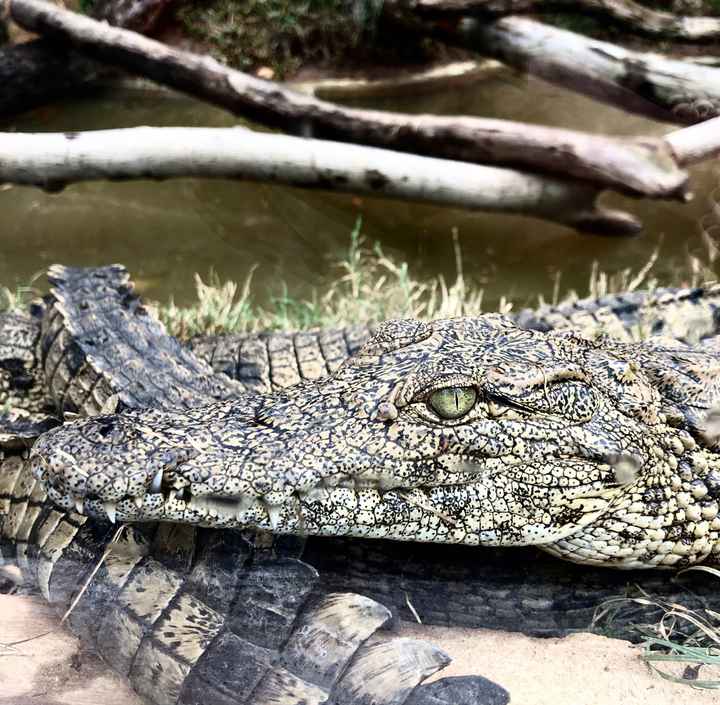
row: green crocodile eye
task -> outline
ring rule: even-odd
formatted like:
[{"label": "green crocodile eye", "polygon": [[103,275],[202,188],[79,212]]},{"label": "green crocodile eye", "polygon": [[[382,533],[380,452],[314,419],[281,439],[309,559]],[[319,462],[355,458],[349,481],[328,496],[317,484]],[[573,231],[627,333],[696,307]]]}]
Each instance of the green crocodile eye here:
[{"label": "green crocodile eye", "polygon": [[476,402],[477,396],[477,390],[473,387],[445,387],[437,390],[430,395],[428,402],[430,406],[438,416],[444,419],[457,419],[465,415],[472,409]]}]

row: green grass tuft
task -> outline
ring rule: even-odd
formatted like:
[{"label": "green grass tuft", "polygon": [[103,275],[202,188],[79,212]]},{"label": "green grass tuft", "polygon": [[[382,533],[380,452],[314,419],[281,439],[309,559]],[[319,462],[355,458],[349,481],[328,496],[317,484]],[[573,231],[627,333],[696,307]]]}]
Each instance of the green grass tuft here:
[{"label": "green grass tuft", "polygon": [[[212,272],[206,281],[196,274],[197,303],[181,308],[171,300],[169,304],[154,304],[156,311],[171,333],[182,339],[195,335],[282,329],[295,330],[382,321],[391,318],[412,317],[426,320],[460,316],[473,316],[483,313],[483,289],[466,280],[458,234],[453,231],[453,243],[456,259],[455,279],[449,284],[441,274],[423,281],[413,276],[407,263],[398,261],[385,254],[380,244],[369,245],[361,230],[362,223],[359,219],[352,233],[347,253],[333,264],[335,275],[322,294],[316,289],[308,299],[298,299],[283,285],[267,307],[257,306],[252,295],[253,269],[242,285],[230,281],[223,282]],[[628,268],[612,274],[601,271],[595,262],[592,267],[586,292],[566,291],[561,294],[561,277],[557,275],[551,303],[569,302],[585,296],[598,297],[617,292],[656,288],[660,282],[652,275],[660,253],[656,250],[639,270]],[[690,286],[714,279],[710,249],[708,249],[708,262],[698,257],[688,257],[686,268],[673,278]],[[503,297],[496,310],[505,314],[512,310],[513,302]],[[647,323],[635,332],[637,338],[645,337],[653,322],[650,311]],[[539,296],[539,305],[547,303]]]},{"label": "green grass tuft", "polygon": [[25,310],[33,298],[37,297],[38,291],[31,285],[18,286],[13,289],[5,286],[0,286],[0,312]]}]

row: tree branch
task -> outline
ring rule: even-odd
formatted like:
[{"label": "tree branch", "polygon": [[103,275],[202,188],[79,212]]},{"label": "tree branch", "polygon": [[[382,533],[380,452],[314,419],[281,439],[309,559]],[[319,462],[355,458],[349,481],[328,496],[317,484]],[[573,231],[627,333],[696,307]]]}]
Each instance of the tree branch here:
[{"label": "tree branch", "polygon": [[347,108],[298,93],[275,83],[262,80],[231,69],[209,58],[171,48],[131,32],[116,29],[37,0],[14,0],[11,5],[13,16],[24,27],[72,44],[91,55],[193,95],[257,122],[290,132],[469,162],[495,164],[583,179],[595,185],[652,197],[685,197],[687,176],[673,161],[661,139],[626,140],[506,121],[454,116],[411,115]]},{"label": "tree branch", "polygon": [[40,39],[0,48],[0,116],[17,114],[61,98],[72,97],[90,85],[116,74],[116,70],[107,65],[99,63],[75,51],[69,47],[46,39]]},{"label": "tree branch", "polygon": [[720,69],[630,50],[520,17],[508,17],[490,22],[464,17],[453,23],[442,23],[442,27],[428,24],[428,29],[447,41],[497,59],[511,66],[620,108],[658,120],[683,124],[692,124],[720,114]]},{"label": "tree branch", "polygon": [[664,139],[672,153],[675,160],[679,165],[686,166],[720,156],[720,116],[707,121],[667,134]]},{"label": "tree branch", "polygon": [[535,216],[582,230],[617,235],[635,234],[641,226],[637,220],[625,213],[599,208],[595,202],[599,192],[590,186],[503,169],[404,154],[380,149],[282,135],[252,132],[243,128],[138,128],[72,133],[0,133],[0,181],[37,186],[54,192],[71,183],[92,180],[163,179],[189,176],[271,182],[307,188],[329,189],[367,195],[421,201],[464,208]]},{"label": "tree branch", "polygon": [[461,14],[485,17],[496,17],[526,13],[540,14],[559,11],[571,14],[592,14],[607,18],[616,23],[626,27],[633,32],[657,38],[677,40],[685,42],[708,42],[720,39],[720,17],[702,17],[680,16],[667,12],[654,10],[632,0],[385,0],[388,7],[396,6],[406,11],[430,18]]}]

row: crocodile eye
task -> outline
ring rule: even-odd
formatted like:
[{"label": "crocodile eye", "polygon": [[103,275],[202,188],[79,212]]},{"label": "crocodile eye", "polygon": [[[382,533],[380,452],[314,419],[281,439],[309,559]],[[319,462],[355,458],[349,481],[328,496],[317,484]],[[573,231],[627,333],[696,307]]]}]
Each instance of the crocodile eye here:
[{"label": "crocodile eye", "polygon": [[438,416],[444,419],[457,419],[465,415],[472,409],[476,402],[477,396],[477,390],[473,387],[445,387],[437,390],[431,394],[428,400],[429,405]]}]

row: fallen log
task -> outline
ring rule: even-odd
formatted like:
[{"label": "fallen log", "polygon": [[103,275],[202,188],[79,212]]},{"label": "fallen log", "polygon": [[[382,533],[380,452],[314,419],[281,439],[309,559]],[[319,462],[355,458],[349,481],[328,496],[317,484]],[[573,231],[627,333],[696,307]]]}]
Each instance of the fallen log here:
[{"label": "fallen log", "polygon": [[515,122],[458,116],[412,115],[348,108],[298,93],[286,87],[233,70],[210,58],[171,48],[137,34],[108,26],[37,0],[13,0],[10,5],[13,18],[25,28],[71,44],[90,55],[220,106],[256,122],[292,133],[369,145],[447,159],[506,166],[575,178],[635,195],[686,198],[686,175],[673,161],[661,139],[619,139]]},{"label": "fallen log", "polygon": [[520,17],[506,17],[496,21],[488,22],[473,18],[462,18],[454,23],[427,23],[428,31],[433,31],[444,40],[499,60],[508,65],[619,108],[658,120],[683,124],[692,124],[720,114],[720,68],[667,58],[660,55],[634,51]]},{"label": "fallen log", "polygon": [[479,210],[535,216],[588,232],[617,235],[635,234],[641,224],[628,214],[599,207],[595,202],[599,192],[591,186],[510,170],[418,156],[369,147],[251,131],[241,128],[139,128],[72,133],[0,133],[0,181],[37,186],[55,192],[74,182],[93,180],[162,179],[182,177],[225,178],[268,182],[424,202]]},{"label": "fallen log", "polygon": [[657,38],[691,42],[710,42],[720,40],[720,17],[681,16],[668,12],[652,9],[632,0],[385,0],[385,9],[397,7],[420,16],[434,18],[456,14],[480,16],[484,18],[531,13],[536,14],[561,12],[569,14],[590,14],[607,19],[635,33]]},{"label": "fallen log", "polygon": [[121,27],[145,34],[153,31],[164,12],[173,4],[174,0],[96,0],[92,6],[91,15],[96,19],[106,22],[111,25]]},{"label": "fallen log", "polygon": [[[14,115],[61,98],[67,98],[87,91],[89,87],[105,83],[118,75],[118,70],[95,61],[75,51],[69,46],[45,39],[39,39],[20,44],[4,46],[0,51],[0,116]],[[111,0],[97,3],[94,8],[100,19],[121,27],[130,27],[137,31],[148,32],[153,29],[161,14],[171,0]],[[4,25],[0,24],[0,36]]]}]

